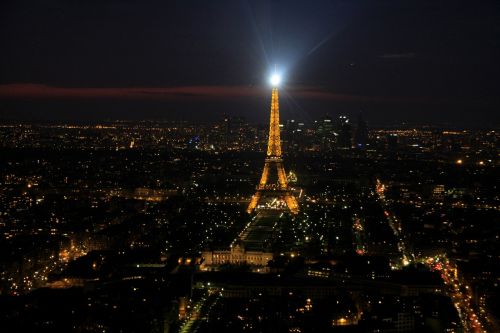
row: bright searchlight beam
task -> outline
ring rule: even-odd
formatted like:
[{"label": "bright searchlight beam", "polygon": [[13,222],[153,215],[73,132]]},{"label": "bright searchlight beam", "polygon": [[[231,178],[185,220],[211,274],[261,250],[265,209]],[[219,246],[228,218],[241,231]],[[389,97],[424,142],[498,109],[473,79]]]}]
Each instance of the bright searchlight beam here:
[{"label": "bright searchlight beam", "polygon": [[279,74],[273,74],[270,79],[270,81],[271,85],[275,87],[279,85],[281,82],[281,78]]}]

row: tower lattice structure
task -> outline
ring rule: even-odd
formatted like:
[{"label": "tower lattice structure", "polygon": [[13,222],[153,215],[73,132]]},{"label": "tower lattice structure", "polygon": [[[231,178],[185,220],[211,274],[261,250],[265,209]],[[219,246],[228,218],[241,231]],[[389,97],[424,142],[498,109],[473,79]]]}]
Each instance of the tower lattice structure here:
[{"label": "tower lattice structure", "polygon": [[252,197],[249,205],[247,209],[248,213],[252,212],[257,206],[260,200],[264,197],[273,197],[283,199],[290,210],[294,214],[298,213],[299,208],[298,203],[292,192],[291,188],[289,187],[283,163],[280,135],[279,120],[279,103],[278,90],[275,86],[272,91],[271,109],[269,130],[269,134],[267,150],[264,167],[256,192]]}]

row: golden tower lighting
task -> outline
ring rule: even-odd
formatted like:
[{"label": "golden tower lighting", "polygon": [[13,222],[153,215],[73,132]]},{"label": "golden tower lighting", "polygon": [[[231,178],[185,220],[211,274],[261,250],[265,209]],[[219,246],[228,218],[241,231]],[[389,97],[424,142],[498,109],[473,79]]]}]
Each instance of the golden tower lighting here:
[{"label": "golden tower lighting", "polygon": [[[274,74],[271,78],[271,84],[273,85],[272,92],[269,132],[267,151],[263,172],[255,194],[252,197],[246,212],[251,213],[257,206],[262,197],[266,196],[279,197],[283,199],[290,210],[293,214],[297,214],[299,209],[297,200],[293,195],[288,183],[283,163],[280,137],[279,118],[279,107],[278,86],[281,80],[278,74]],[[270,175],[274,170],[277,177],[271,177]]]}]

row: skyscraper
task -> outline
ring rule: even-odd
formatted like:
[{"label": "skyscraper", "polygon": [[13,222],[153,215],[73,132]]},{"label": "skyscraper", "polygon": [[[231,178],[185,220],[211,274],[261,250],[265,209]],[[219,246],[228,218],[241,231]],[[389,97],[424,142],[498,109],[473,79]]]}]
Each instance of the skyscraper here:
[{"label": "skyscraper", "polygon": [[366,146],[368,143],[368,130],[366,121],[363,118],[361,112],[358,117],[358,118],[354,140],[354,142],[355,148],[362,149],[366,148]]},{"label": "skyscraper", "polygon": [[350,121],[348,117],[344,115],[339,116],[338,129],[338,136],[337,145],[339,148],[343,148],[346,149],[351,148],[352,144],[352,125],[351,127]]},{"label": "skyscraper", "polygon": [[319,138],[319,142],[320,146],[323,151],[327,151],[332,149],[335,143],[335,137],[334,124],[332,119],[327,113],[321,120],[317,122],[317,127],[316,132]]}]

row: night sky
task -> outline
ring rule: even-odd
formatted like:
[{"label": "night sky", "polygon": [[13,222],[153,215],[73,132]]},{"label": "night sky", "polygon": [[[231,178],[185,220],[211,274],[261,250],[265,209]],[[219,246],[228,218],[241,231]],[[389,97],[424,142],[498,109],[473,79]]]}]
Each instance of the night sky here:
[{"label": "night sky", "polygon": [[281,90],[281,110],[284,118],[315,120],[327,113],[335,117],[342,113],[355,117],[360,111],[371,124],[393,123],[399,121],[438,123],[462,126],[498,126],[500,116],[500,1],[466,1],[412,0],[274,1],[209,0],[199,1],[65,0],[26,1],[22,0],[3,0],[0,6],[0,119],[42,120],[166,119],[217,120],[225,113],[245,117],[252,122],[267,120],[270,89],[266,80],[274,68],[283,73],[285,84]]}]

